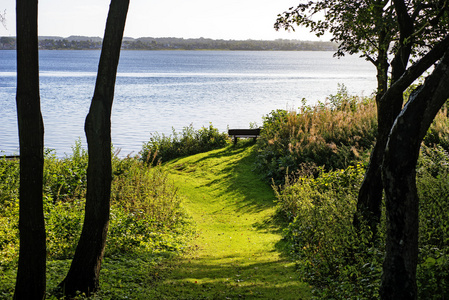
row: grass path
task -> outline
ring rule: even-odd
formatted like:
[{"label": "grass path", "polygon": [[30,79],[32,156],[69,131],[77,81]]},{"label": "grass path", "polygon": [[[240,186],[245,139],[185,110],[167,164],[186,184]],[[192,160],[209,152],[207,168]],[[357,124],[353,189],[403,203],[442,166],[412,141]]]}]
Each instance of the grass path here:
[{"label": "grass path", "polygon": [[173,161],[167,165],[180,192],[186,197],[185,206],[197,225],[197,233],[192,251],[174,263],[170,270],[151,292],[154,299],[308,299],[308,287],[298,280],[294,270],[294,264],[287,260],[277,249],[280,239],[279,229],[271,219],[275,211],[273,202],[274,194],[270,186],[261,181],[252,170],[253,164],[252,147],[244,146],[230,147]]}]

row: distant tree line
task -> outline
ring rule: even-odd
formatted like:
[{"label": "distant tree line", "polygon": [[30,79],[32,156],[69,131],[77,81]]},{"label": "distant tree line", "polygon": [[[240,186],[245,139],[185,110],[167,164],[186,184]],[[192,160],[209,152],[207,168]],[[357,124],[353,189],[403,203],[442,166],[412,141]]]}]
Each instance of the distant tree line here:
[{"label": "distant tree line", "polygon": [[[273,40],[218,40],[202,38],[196,39],[170,38],[149,38],[138,38],[140,39],[124,38],[122,45],[122,49],[127,50],[242,50],[265,51],[336,51],[338,45],[332,42],[311,41],[289,40],[280,39],[272,41]],[[84,50],[101,49],[102,43],[101,38],[77,37],[62,38],[60,37],[39,37],[39,49],[46,50]],[[0,37],[0,50],[16,50],[16,37]]]},{"label": "distant tree line", "polygon": [[174,50],[256,50],[261,51],[265,50],[304,51],[335,51],[337,48],[337,44],[330,42],[307,41],[291,40],[286,40],[280,39],[272,41],[264,40],[218,40],[202,38],[196,39],[170,38],[140,38],[138,39],[129,40],[125,39],[122,45],[122,49],[147,50],[163,50],[167,49]]},{"label": "distant tree line", "polygon": [[76,40],[72,40],[70,41],[66,39],[60,40],[45,39],[39,41],[39,49],[48,50],[66,50],[64,49],[79,50],[101,49],[102,43],[101,41],[84,40],[80,41]]}]

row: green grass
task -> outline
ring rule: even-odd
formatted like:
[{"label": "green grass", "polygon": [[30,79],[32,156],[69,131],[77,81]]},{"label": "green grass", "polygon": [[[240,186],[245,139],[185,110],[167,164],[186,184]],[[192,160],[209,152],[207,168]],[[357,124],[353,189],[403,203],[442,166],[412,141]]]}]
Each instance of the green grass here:
[{"label": "green grass", "polygon": [[148,291],[148,296],[157,299],[303,299],[309,298],[309,287],[298,280],[294,263],[285,257],[279,250],[281,242],[280,227],[273,221],[275,212],[274,195],[272,188],[261,180],[259,175],[253,171],[255,157],[253,147],[245,143],[239,143],[237,147],[230,146],[226,148],[171,161],[164,166],[171,172],[171,176],[182,195],[186,197],[184,204],[186,209],[197,225],[197,235],[193,242],[192,251],[166,267],[170,273],[165,273],[164,278],[156,283],[154,289]]},{"label": "green grass", "polygon": [[[116,174],[112,200],[114,213],[112,219],[121,222],[118,227],[111,223],[109,238],[100,278],[100,291],[91,299],[305,299],[309,298],[309,287],[298,280],[294,262],[281,254],[281,225],[274,221],[275,209],[273,189],[253,171],[255,156],[253,143],[241,141],[236,147],[232,146],[171,161],[161,167],[147,168],[133,160],[126,159],[116,162],[114,174]],[[84,197],[78,181],[55,188],[51,184],[53,179],[66,183],[64,172],[50,172],[63,163],[55,160],[55,166],[49,161],[49,175],[56,173],[60,177],[48,176],[47,202],[56,198],[56,203],[71,203],[76,206],[79,201],[68,201]],[[47,264],[47,275],[48,299],[55,299],[52,290],[64,278],[70,265],[70,255],[56,256],[53,246]],[[13,294],[16,271],[15,260],[0,263],[0,299],[10,299]],[[151,237],[143,237],[135,229],[151,223],[154,217],[167,226],[161,228],[157,227],[147,230]],[[161,209],[154,216],[146,211],[144,215],[149,219],[129,219],[152,203]],[[195,224],[194,237],[186,251],[184,241],[178,242],[177,238],[184,230],[186,238],[192,233],[190,222]],[[61,206],[59,213],[65,212],[71,218],[78,218],[78,210],[71,207]],[[49,221],[58,221],[59,215],[51,212],[47,221],[48,229],[61,227]],[[56,233],[53,244],[70,247],[69,243]],[[16,197],[16,191],[9,185],[12,195],[2,193],[3,200]],[[8,220],[6,214],[2,220],[16,225],[17,220]],[[64,170],[74,170],[73,165],[60,166]],[[184,227],[184,212],[191,216]],[[123,211],[116,211],[119,203],[123,204]],[[70,232],[79,230],[70,224]],[[160,228],[165,234],[155,236]],[[152,247],[137,247],[136,240],[138,245],[148,245]],[[17,253],[15,245],[12,254]],[[16,241],[18,237],[10,237]]]}]

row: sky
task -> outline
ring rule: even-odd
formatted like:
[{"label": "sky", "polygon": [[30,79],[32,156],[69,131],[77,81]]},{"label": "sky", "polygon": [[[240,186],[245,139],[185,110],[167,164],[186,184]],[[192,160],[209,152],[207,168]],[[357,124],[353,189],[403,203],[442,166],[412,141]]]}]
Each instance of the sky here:
[{"label": "sky", "polygon": [[[130,4],[124,36],[134,38],[149,37],[206,38],[231,40],[245,40],[249,39],[258,40],[290,39],[307,40],[326,40],[326,38],[319,39],[305,29],[299,29],[294,32],[281,31],[277,32],[272,28],[278,14],[298,4],[301,0],[130,0]],[[103,37],[104,29],[109,6],[110,0],[39,0],[39,36],[57,36],[66,37],[74,35]],[[15,36],[15,0],[0,0],[0,10],[2,14],[6,9],[7,29],[0,25],[0,36]]]}]

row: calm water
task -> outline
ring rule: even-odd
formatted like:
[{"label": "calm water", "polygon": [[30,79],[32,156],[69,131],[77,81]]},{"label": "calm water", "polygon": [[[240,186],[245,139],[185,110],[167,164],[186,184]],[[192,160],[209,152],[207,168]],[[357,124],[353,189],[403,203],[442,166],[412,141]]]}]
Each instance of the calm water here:
[{"label": "calm water", "polygon": [[[199,51],[122,51],[119,67],[112,116],[112,138],[114,146],[122,149],[121,154],[137,153],[153,132],[171,134],[173,128],[178,131],[192,123],[196,129],[211,123],[221,131],[231,128],[245,128],[254,122],[261,126],[263,116],[276,109],[293,109],[300,106],[303,97],[311,104],[337,92],[339,82],[345,84],[350,93],[369,95],[375,90],[375,69],[371,64],[357,57],[338,59],[332,57],[333,52],[263,52]],[[45,147],[55,149],[59,157],[71,152],[71,147],[79,136],[85,146],[83,126],[93,92],[100,51],[40,51],[40,71],[41,101],[45,130]],[[15,101],[16,79],[15,51],[0,51],[0,151],[7,155],[19,152]]]}]

